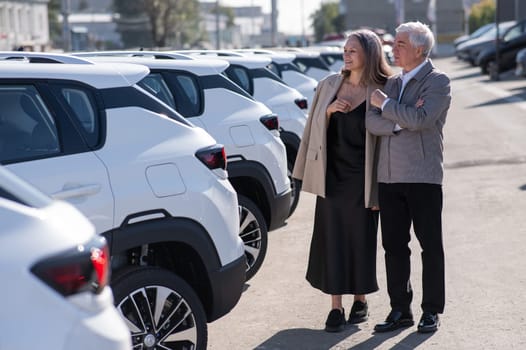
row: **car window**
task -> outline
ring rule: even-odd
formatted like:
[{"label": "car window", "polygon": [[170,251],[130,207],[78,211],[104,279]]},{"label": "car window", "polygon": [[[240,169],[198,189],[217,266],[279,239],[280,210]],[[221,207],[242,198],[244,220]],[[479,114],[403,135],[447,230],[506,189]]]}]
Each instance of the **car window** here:
[{"label": "car window", "polygon": [[173,108],[176,109],[176,103],[174,97],[171,92],[169,88],[163,78],[161,74],[157,73],[151,73],[137,84],[153,95]]},{"label": "car window", "polygon": [[246,91],[252,95],[253,91],[251,82],[249,74],[247,70],[241,67],[230,65],[225,71],[228,77]]},{"label": "car window", "polygon": [[503,37],[504,41],[510,41],[524,34],[524,25],[521,23],[509,29]]},{"label": "car window", "polygon": [[275,63],[271,62],[267,67],[268,69],[281,78],[282,76],[280,71],[278,67]]},{"label": "car window", "polygon": [[470,34],[470,37],[475,38],[480,36],[488,31],[494,27],[495,25],[494,23],[490,23],[485,25],[484,25],[476,30]]},{"label": "car window", "polygon": [[288,64],[283,64],[279,65],[279,68],[282,72],[287,71],[294,71],[302,73],[302,72],[295,63],[286,63]]},{"label": "car window", "polygon": [[7,163],[19,160],[23,160],[42,157],[43,156],[57,154],[61,152],[55,120],[52,116],[35,87],[31,85],[0,85],[0,137],[0,163]]},{"label": "car window", "polygon": [[175,99],[175,109],[185,117],[191,117],[199,115],[202,113],[203,106],[201,88],[194,76],[181,71],[182,72],[164,72],[162,77],[165,77],[171,92]]},{"label": "car window", "polygon": [[334,64],[338,61],[342,61],[343,59],[341,54],[323,54],[319,56],[324,60],[324,61],[326,64],[330,66]]},{"label": "car window", "polygon": [[294,61],[299,68],[304,72],[310,68],[318,68],[324,70],[330,70],[330,69],[320,56],[316,57],[297,57]]},{"label": "car window", "polygon": [[503,37],[504,41],[509,41],[514,39],[522,34],[522,27],[521,25],[517,25],[517,26],[510,28]]},{"label": "car window", "polygon": [[90,93],[86,90],[80,87],[60,86],[62,87],[58,87],[61,96],[62,96],[73,112],[74,116],[80,125],[84,136],[87,142],[91,146],[95,146],[98,144],[100,135],[99,129],[99,125],[96,110],[97,110]]},{"label": "car window", "polygon": [[[499,37],[502,38],[505,34],[507,29],[515,25],[515,22],[502,22],[504,23],[500,23],[498,27],[499,31]],[[492,28],[482,35],[479,37],[481,38],[489,40],[495,38],[497,30],[496,26],[492,27]]]},{"label": "car window", "polygon": [[295,64],[302,73],[305,73],[307,71],[308,67],[308,66],[301,61],[299,60],[295,60]]}]

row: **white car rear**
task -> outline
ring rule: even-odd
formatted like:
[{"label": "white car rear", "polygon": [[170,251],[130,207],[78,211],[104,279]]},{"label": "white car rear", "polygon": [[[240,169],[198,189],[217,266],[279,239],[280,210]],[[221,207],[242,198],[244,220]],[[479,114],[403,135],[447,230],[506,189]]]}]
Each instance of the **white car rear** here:
[{"label": "white car rear", "polygon": [[150,69],[150,74],[137,84],[182,114],[188,120],[206,130],[219,142],[224,145],[228,158],[229,179],[238,194],[242,219],[239,234],[244,241],[247,258],[247,279],[251,278],[258,270],[265,256],[267,240],[267,229],[272,230],[282,226],[289,213],[290,195],[290,183],[287,174],[287,154],[278,130],[278,120],[271,110],[262,103],[254,99],[222,74],[229,64],[223,60],[182,60],[176,56],[169,60],[168,53],[163,53],[141,51],[133,54],[129,52],[114,53],[112,57],[99,55],[88,58],[94,62],[131,63],[145,65]]},{"label": "white car rear", "polygon": [[113,305],[112,292],[107,284],[110,260],[106,241],[95,233],[94,228],[80,212],[67,203],[53,201],[0,166],[0,220],[2,224],[0,230],[0,273],[4,281],[0,294],[4,301],[0,318],[2,333],[0,344],[2,349],[32,349],[125,350],[131,347],[129,331]]}]

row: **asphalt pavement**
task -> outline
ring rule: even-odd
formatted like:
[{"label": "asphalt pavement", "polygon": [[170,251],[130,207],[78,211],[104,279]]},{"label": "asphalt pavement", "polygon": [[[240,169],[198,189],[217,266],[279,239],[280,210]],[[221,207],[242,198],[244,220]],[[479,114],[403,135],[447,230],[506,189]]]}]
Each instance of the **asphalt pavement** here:
[{"label": "asphalt pavement", "polygon": [[[446,258],[446,309],[441,318],[441,327],[436,333],[424,335],[416,332],[416,326],[388,333],[374,334],[374,324],[382,321],[390,310],[386,287],[384,263],[380,232],[378,236],[377,272],[380,291],[368,296],[370,315],[368,322],[348,327],[341,333],[323,332],[324,322],[330,307],[330,297],[312,288],[304,278],[311,235],[315,196],[303,192],[297,210],[284,227],[270,233],[267,256],[260,271],[249,281],[239,303],[228,315],[209,325],[209,349],[258,349],[262,350],[303,349],[526,349],[526,227],[525,222],[526,190],[526,81],[506,72],[497,83],[480,74],[479,70],[451,57],[436,56],[434,63],[451,76],[453,100],[445,130],[445,165],[443,227]],[[420,316],[421,286],[420,249],[414,235],[412,241],[412,282],[414,290],[413,312],[417,322]],[[353,299],[344,296],[344,306],[349,313]]]}]

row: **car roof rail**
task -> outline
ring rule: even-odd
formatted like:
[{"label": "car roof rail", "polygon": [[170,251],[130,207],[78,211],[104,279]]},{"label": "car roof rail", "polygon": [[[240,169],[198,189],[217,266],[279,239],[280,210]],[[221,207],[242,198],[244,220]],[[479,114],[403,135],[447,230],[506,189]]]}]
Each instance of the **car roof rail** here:
[{"label": "car roof rail", "polygon": [[177,52],[190,55],[205,55],[209,56],[226,57],[240,57],[244,56],[244,55],[238,52],[227,50],[214,50],[205,49],[201,50],[180,50]]},{"label": "car roof rail", "polygon": [[16,51],[0,51],[0,61],[4,60],[7,61],[22,61],[30,63],[49,63],[72,64],[92,64],[94,63],[86,59],[65,54],[42,52]]},{"label": "car roof rail", "polygon": [[170,59],[189,60],[193,60],[194,58],[184,54],[173,52],[158,51],[130,50],[115,50],[111,51],[105,51],[83,52],[79,52],[71,53],[71,55],[78,57],[106,57],[117,56],[140,57],[160,59]]}]

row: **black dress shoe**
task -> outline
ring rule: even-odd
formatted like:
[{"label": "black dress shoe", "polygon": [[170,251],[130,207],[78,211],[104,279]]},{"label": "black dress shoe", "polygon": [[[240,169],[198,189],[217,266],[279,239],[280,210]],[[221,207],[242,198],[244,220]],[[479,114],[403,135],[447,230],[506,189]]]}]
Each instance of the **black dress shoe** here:
[{"label": "black dress shoe", "polygon": [[368,318],[368,306],[367,302],[358,301],[358,300],[353,303],[349,316],[348,323],[352,324],[356,324],[361,323],[367,320]]},{"label": "black dress shoe", "polygon": [[417,328],[419,333],[426,333],[435,332],[438,328],[440,324],[440,322],[438,314],[429,312],[424,312],[421,318]]},{"label": "black dress shoe", "polygon": [[343,331],[346,323],[345,317],[345,313],[344,309],[343,311],[339,309],[334,309],[329,312],[325,325],[325,331],[330,332],[338,332]]},{"label": "black dress shoe", "polygon": [[386,332],[395,330],[400,328],[407,327],[414,325],[413,317],[411,312],[403,312],[395,310],[392,310],[387,317],[385,321],[376,325],[374,329],[377,332]]}]

